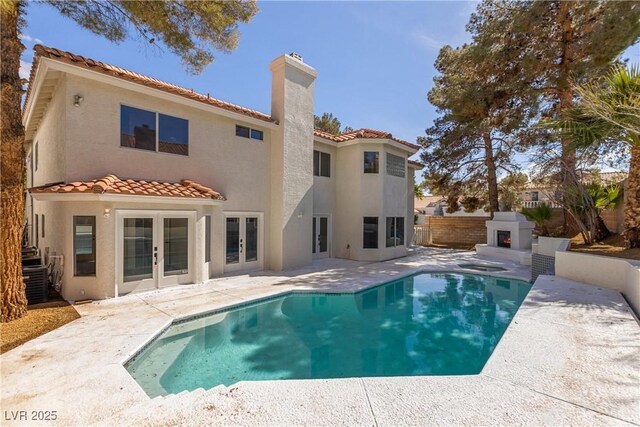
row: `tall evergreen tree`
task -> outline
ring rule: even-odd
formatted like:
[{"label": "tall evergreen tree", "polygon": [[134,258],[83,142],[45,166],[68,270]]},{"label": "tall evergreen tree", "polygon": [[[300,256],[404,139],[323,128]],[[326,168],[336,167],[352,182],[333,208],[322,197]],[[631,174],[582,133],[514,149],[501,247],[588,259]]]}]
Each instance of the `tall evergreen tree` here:
[{"label": "tall evergreen tree", "polygon": [[[212,49],[227,52],[232,51],[238,43],[237,22],[248,22],[258,10],[255,1],[135,1],[113,0],[84,0],[71,2],[50,0],[49,4],[87,30],[103,36],[114,42],[121,42],[131,34],[136,34],[150,44],[160,43],[180,57],[188,70],[195,73],[200,72],[214,59]],[[2,91],[1,126],[1,168],[2,174],[0,178],[2,214],[0,218],[0,237],[1,241],[0,262],[1,310],[0,321],[5,322],[21,317],[26,311],[26,300],[21,265],[21,240],[24,211],[23,197],[25,160],[24,146],[24,129],[22,125],[20,99],[23,92],[19,76],[20,58],[24,48],[19,39],[20,31],[25,20],[24,1],[2,0],[0,4],[1,39],[0,76]]]},{"label": "tall evergreen tree", "polygon": [[325,113],[320,116],[314,115],[314,128],[335,135],[352,131],[353,129],[347,126],[341,128],[341,124],[340,120],[331,113]]},{"label": "tall evergreen tree", "polygon": [[436,107],[441,115],[418,141],[425,149],[421,158],[427,166],[424,173],[427,185],[433,193],[448,196],[452,199],[464,195],[468,197],[478,197],[483,194],[488,194],[488,208],[491,213],[499,210],[497,170],[513,171],[514,167],[511,163],[514,151],[523,149],[527,142],[528,133],[522,134],[521,130],[531,118],[537,109],[519,96],[520,90],[512,79],[512,63],[497,64],[483,59],[488,57],[482,46],[471,44],[456,49],[446,46],[441,50],[435,65],[440,74],[436,77],[434,86],[428,95],[429,101]]},{"label": "tall evergreen tree", "polygon": [[[582,83],[602,75],[626,48],[637,41],[640,36],[640,2],[603,0],[591,1],[485,0],[478,7],[466,28],[473,34],[474,43],[480,46],[492,59],[486,58],[493,64],[516,62],[519,66],[514,69],[513,80],[519,82],[518,87],[527,87],[528,91],[522,93],[523,97],[536,98],[540,100],[542,107],[540,116],[559,117],[574,106],[576,94],[572,82]],[[558,135],[559,153],[557,165],[561,185],[565,194],[571,193],[576,182],[576,149],[570,136]],[[565,224],[569,216],[565,213]]]}]

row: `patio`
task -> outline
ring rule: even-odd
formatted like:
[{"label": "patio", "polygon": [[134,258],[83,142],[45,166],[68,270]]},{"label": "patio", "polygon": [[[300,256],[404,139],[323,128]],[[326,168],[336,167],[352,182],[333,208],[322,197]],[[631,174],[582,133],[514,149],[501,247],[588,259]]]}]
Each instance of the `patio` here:
[{"label": "patio", "polygon": [[[409,425],[440,424],[563,424],[602,425],[640,423],[640,327],[620,293],[548,276],[540,276],[480,375],[475,376],[367,378],[251,382],[149,399],[121,365],[152,337],[176,318],[293,290],[351,292],[419,271],[476,271],[460,269],[458,263],[479,262],[473,252],[422,248],[413,250],[408,257],[380,263],[367,263],[334,259],[319,260],[312,267],[283,274],[263,272],[214,279],[203,285],[182,286],[78,306],[82,318],[1,355],[3,424],[9,425],[31,425],[30,411],[57,411],[57,424],[169,424],[200,425],[204,424]],[[529,269],[512,263],[480,261],[507,269],[491,275],[529,279]],[[10,421],[10,411],[28,411],[29,420]]]}]

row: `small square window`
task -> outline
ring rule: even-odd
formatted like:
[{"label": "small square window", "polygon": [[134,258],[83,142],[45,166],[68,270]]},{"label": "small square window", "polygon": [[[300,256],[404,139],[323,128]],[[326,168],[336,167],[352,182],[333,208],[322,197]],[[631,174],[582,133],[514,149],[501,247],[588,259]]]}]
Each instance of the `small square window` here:
[{"label": "small square window", "polygon": [[379,173],[379,152],[364,152],[364,173],[375,173],[375,174]]},{"label": "small square window", "polygon": [[263,131],[252,129],[251,130],[251,139],[262,140],[263,140]]},{"label": "small square window", "polygon": [[236,136],[247,138],[251,137],[250,136],[250,128],[238,125],[236,125]]}]

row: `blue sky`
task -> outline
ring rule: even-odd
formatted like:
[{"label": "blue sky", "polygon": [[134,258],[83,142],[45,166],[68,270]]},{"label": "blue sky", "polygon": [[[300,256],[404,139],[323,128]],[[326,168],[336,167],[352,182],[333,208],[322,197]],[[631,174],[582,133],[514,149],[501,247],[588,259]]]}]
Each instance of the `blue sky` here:
[{"label": "blue sky", "polygon": [[[469,40],[465,25],[476,3],[457,1],[428,2],[259,2],[260,11],[249,24],[240,25],[241,36],[238,48],[230,54],[218,53],[214,62],[199,76],[188,75],[178,58],[167,51],[162,52],[135,39],[116,45],[81,28],[72,21],[60,16],[56,10],[47,5],[30,2],[27,9],[27,24],[22,38],[27,50],[23,57],[22,72],[27,74],[32,58],[32,45],[37,42],[142,73],[228,101],[264,112],[270,113],[270,61],[283,53],[297,52],[318,71],[315,96],[316,114],[331,112],[345,124],[355,128],[366,127],[388,131],[399,138],[412,142],[430,126],[437,113],[425,98],[435,75],[433,64],[441,47],[446,44],[457,46]],[[640,49],[637,45],[627,52],[633,62],[640,62]]]}]

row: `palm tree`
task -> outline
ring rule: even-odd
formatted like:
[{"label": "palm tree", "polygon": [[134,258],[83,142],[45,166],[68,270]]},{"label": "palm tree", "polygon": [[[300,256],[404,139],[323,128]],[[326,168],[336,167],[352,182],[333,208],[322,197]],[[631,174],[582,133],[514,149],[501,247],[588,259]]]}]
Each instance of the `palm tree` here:
[{"label": "palm tree", "polygon": [[571,136],[578,146],[591,146],[613,141],[628,144],[631,154],[626,190],[625,219],[625,243],[628,248],[640,247],[640,67],[636,65],[631,67],[616,66],[602,79],[598,82],[577,86],[576,93],[581,98],[576,107],[569,111],[566,119],[551,122],[551,126]]},{"label": "palm tree", "polygon": [[546,224],[552,217],[552,212],[551,207],[547,204],[543,203],[531,208],[522,208],[521,213],[529,220],[535,222],[537,230],[540,236],[548,236],[549,232]]},{"label": "palm tree", "polygon": [[597,241],[601,241],[610,236],[611,233],[606,226],[601,216],[602,210],[610,208],[615,208],[621,200],[623,195],[621,187],[615,184],[604,187],[598,181],[587,185],[587,192],[592,200],[595,211],[595,215],[596,220],[595,225],[595,234],[594,239]]},{"label": "palm tree", "polygon": [[424,191],[424,183],[414,183],[414,197],[418,199],[418,200],[422,200],[425,196]]}]

